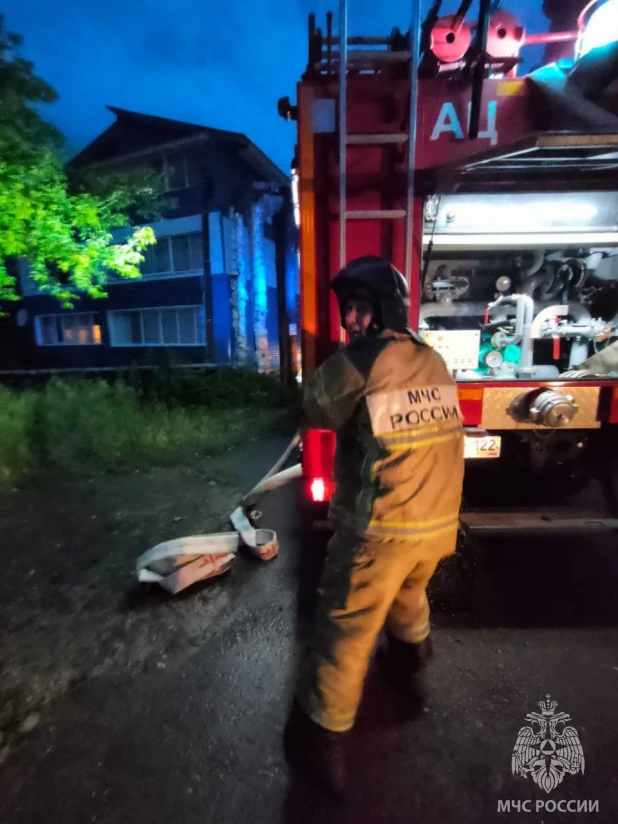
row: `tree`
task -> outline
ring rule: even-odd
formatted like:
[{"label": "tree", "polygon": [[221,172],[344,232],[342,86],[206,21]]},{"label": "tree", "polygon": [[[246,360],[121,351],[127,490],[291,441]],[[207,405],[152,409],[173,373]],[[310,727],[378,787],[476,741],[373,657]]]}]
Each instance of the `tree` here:
[{"label": "tree", "polygon": [[145,220],[154,218],[160,210],[163,187],[160,176],[153,171],[135,170],[97,176],[78,170],[66,170],[63,158],[64,139],[56,128],[42,118],[36,107],[57,100],[55,90],[35,74],[33,64],[20,56],[21,37],[5,32],[3,19],[0,15],[0,302],[20,299],[11,262],[20,257],[28,261],[31,276],[42,291],[55,297],[66,307],[72,306],[79,293],[98,298],[106,296],[104,285],[110,273],[126,278],[139,278],[144,249],[156,240],[150,227],[138,228],[124,243],[113,244],[112,230],[129,226],[128,211],[138,212]]}]

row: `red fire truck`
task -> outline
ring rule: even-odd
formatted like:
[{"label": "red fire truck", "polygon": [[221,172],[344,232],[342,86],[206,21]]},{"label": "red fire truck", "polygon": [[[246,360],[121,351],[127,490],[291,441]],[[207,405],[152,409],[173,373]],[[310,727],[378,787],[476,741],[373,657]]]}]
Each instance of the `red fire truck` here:
[{"label": "red fire truck", "polygon": [[[383,255],[407,275],[411,292],[410,325],[441,353],[456,379],[466,428],[465,450],[469,463],[467,490],[490,489],[499,504],[515,503],[521,491],[550,489],[564,497],[600,470],[610,496],[611,454],[618,452],[618,372],[593,376],[579,366],[618,340],[618,43],[602,44],[594,15],[610,5],[618,22],[618,0],[589,3],[545,0],[544,11],[550,18],[550,33],[531,34],[499,3],[481,0],[475,20],[468,20],[472,0],[464,0],[457,14],[441,17],[439,0],[422,23],[417,2],[408,34],[394,30],[389,36],[348,36],[346,4],[341,0],[336,36],[331,13],[323,30],[309,17],[309,65],[298,87],[296,107],[286,97],[279,102],[280,115],[297,121],[296,184],[300,231],[302,372],[306,376],[342,342],[339,313],[328,282],[346,261],[367,254]],[[303,437],[303,474],[306,497],[317,503],[328,501],[332,491],[333,433],[309,429]],[[545,46],[546,64],[528,75],[519,73],[526,46]]]}]

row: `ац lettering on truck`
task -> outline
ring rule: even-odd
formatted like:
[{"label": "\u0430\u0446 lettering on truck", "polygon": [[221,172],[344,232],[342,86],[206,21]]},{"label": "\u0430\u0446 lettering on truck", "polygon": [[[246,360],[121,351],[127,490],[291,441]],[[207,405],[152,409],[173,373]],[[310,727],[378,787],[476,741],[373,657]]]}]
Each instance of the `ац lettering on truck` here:
[{"label": "\u0430\u0446 lettering on truck", "polygon": [[[492,477],[491,489],[513,501],[513,489],[549,488],[564,496],[586,482],[615,447],[618,417],[618,363],[618,101],[602,62],[616,54],[617,44],[596,51],[586,48],[587,26],[593,29],[594,13],[579,15],[585,4],[573,2],[571,29],[531,36],[508,10],[490,14],[488,3],[480,3],[485,22],[445,17],[429,21],[419,62],[411,60],[410,39],[396,30],[388,37],[349,38],[344,60],[348,65],[343,88],[338,70],[340,45],[329,15],[325,31],[309,22],[309,65],[297,88],[297,106],[281,99],[279,113],[298,122],[295,182],[301,239],[302,372],[306,378],[340,343],[339,313],[328,283],[340,267],[341,214],[345,212],[345,259],[368,254],[384,255],[408,277],[411,290],[410,325],[442,354],[458,383],[459,404],[465,422],[468,477]],[[307,498],[319,504],[330,498],[334,434],[310,429],[304,434],[303,471]],[[517,76],[525,45],[545,43],[548,60],[567,56],[560,69],[554,62],[526,76]],[[418,68],[414,175],[407,175],[410,140],[410,75]],[[345,88],[345,134],[339,127],[339,95]],[[474,34],[485,38],[483,66],[475,56],[483,51]],[[563,14],[565,4],[544,4]],[[406,256],[406,225],[412,238]]]}]

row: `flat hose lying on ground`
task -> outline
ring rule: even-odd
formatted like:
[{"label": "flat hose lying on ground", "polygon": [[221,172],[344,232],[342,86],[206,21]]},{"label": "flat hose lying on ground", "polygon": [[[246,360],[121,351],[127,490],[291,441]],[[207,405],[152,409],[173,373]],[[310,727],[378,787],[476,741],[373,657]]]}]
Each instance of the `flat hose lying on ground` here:
[{"label": "flat hose lying on ground", "polygon": [[[241,506],[247,507],[254,504],[265,492],[273,490],[299,476],[300,464],[283,472],[280,471],[288,461],[293,452],[299,446],[301,438],[300,431],[298,431],[282,455],[268,472],[249,493],[245,496],[241,502]],[[280,478],[281,481],[271,485],[275,478]],[[292,470],[296,470],[297,474],[287,476]]]},{"label": "flat hose lying on ground", "polygon": [[301,441],[299,431],[276,463],[254,488],[244,497],[231,515],[230,520],[236,531],[184,537],[161,543],[149,550],[138,558],[136,568],[138,580],[145,583],[158,583],[170,593],[175,594],[196,582],[220,575],[230,569],[240,546],[245,546],[261,560],[269,560],[277,556],[279,549],[276,531],[265,529],[255,529],[247,514],[248,507],[252,506],[265,494],[301,476],[301,464],[281,471]]}]

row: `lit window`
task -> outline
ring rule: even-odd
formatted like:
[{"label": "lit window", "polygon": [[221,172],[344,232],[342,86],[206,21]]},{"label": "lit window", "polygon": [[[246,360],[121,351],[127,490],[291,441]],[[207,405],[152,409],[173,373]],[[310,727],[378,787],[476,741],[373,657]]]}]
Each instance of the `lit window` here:
[{"label": "lit window", "polygon": [[92,313],[78,313],[72,314],[65,314],[41,315],[35,318],[35,330],[37,345],[42,346],[75,345],[97,345],[102,343],[101,326],[96,321],[96,315]]},{"label": "lit window", "polygon": [[113,311],[108,314],[111,345],[116,347],[129,346],[189,346],[204,345],[205,337],[203,318],[203,307],[198,306]]}]

